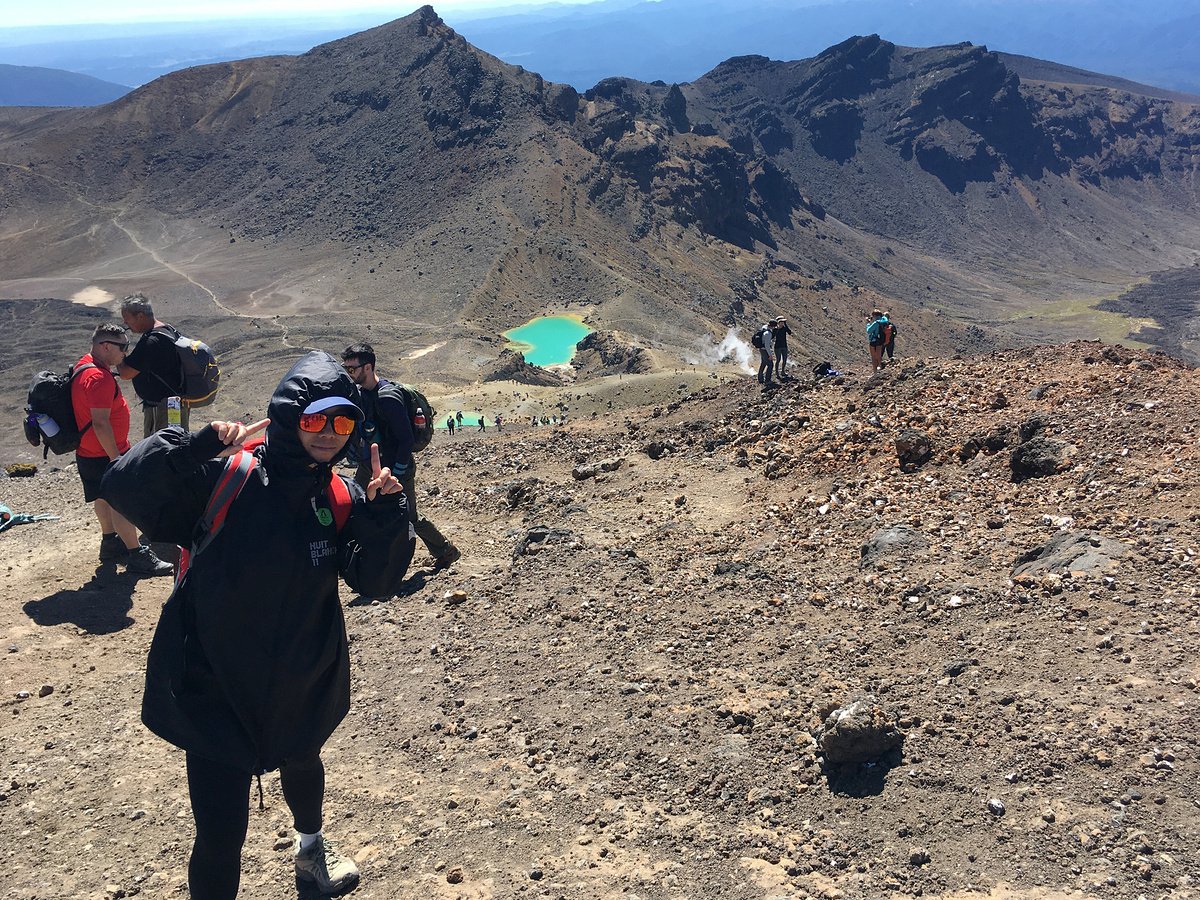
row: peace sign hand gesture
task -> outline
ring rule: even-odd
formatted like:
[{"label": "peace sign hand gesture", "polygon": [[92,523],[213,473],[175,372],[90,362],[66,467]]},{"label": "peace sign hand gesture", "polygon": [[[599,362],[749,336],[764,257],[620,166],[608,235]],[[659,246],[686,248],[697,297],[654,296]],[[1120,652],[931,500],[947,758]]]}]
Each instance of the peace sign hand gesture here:
[{"label": "peace sign hand gesture", "polygon": [[366,492],[368,500],[374,500],[377,494],[391,494],[403,491],[401,484],[391,473],[390,469],[381,467],[378,444],[371,444],[371,461],[372,479],[367,483]]}]

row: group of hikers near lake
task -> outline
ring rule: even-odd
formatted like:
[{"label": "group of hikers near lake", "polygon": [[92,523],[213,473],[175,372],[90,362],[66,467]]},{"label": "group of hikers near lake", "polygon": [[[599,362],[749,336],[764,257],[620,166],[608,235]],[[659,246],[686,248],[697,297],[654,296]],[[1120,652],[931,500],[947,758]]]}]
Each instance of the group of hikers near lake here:
[{"label": "group of hikers near lake", "polygon": [[[760,352],[760,364],[757,376],[758,382],[764,386],[764,390],[775,386],[774,378],[781,382],[790,378],[786,373],[788,358],[787,336],[792,333],[785,316],[779,315],[761,326],[753,335],[751,343]],[[894,357],[897,328],[889,319],[888,313],[875,309],[867,319],[867,336],[873,373],[878,372],[885,367],[884,354],[890,363]]]}]

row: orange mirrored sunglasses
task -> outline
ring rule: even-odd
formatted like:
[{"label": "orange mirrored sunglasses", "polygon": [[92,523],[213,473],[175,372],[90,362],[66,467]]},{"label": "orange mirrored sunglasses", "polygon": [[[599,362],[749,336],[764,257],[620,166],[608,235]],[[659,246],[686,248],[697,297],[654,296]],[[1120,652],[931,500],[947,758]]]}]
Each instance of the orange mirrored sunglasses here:
[{"label": "orange mirrored sunglasses", "polygon": [[[300,415],[300,430],[311,433],[318,433],[323,431],[330,417],[323,413],[306,413]],[[337,415],[332,417],[332,426],[335,433],[339,435],[349,435],[354,431],[355,420],[349,416]]]}]

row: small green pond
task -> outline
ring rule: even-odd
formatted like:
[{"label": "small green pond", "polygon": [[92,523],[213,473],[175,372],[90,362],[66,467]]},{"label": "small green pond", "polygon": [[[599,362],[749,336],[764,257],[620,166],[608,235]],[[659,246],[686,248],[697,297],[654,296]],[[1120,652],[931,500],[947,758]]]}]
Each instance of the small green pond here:
[{"label": "small green pond", "polygon": [[549,366],[569,363],[574,356],[576,344],[592,331],[578,316],[547,316],[535,319],[523,326],[503,333],[519,352],[523,353],[528,363],[539,366]]}]

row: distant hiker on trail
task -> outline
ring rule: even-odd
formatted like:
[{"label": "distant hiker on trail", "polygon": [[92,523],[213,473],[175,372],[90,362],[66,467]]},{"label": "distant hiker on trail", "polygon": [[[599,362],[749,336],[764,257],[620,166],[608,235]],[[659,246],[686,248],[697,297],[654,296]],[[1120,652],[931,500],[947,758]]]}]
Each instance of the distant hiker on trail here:
[{"label": "distant hiker on trail", "polygon": [[[323,836],[324,769],[320,750],[349,711],[351,678],[347,635],[337,589],[340,575],[353,590],[369,595],[395,594],[406,573],[415,543],[401,486],[372,449],[371,474],[365,489],[333,472],[362,413],[355,402],[359,392],[334,356],[313,351],[296,362],[272,395],[266,419],[251,425],[217,420],[193,434],[170,427],[139,443],[112,467],[103,483],[104,497],[154,538],[192,547],[182,578],[163,607],[147,660],[141,720],[152,732],[185,751],[187,780],[196,832],[187,872],[191,900],[232,900],[238,891],[252,777],[278,768],[283,797],[293,816],[295,879],[314,883],[322,896],[341,891],[359,880],[356,865]],[[244,442],[266,429],[266,441],[243,453]]]},{"label": "distant hiker on trail", "polygon": [[71,400],[77,426],[82,433],[76,453],[77,470],[83,486],[85,502],[92,503],[102,531],[99,556],[102,563],[119,561],[125,563],[127,572],[139,575],[157,576],[172,575],[173,566],[153,554],[148,546],[141,545],[136,527],[103,499],[101,491],[102,479],[111,462],[129,449],[130,410],[110,369],[119,365],[128,350],[129,341],[124,329],[115,323],[97,325],[93,335],[91,351],[80,359],[74,371],[78,373],[71,379]]},{"label": "distant hiker on trail", "polygon": [[449,415],[446,421],[446,425],[449,435],[453,437],[455,425],[455,420],[453,415]]},{"label": "distant hiker on trail", "polygon": [[765,386],[772,386],[772,373],[774,366],[775,355],[773,329],[773,322],[762,325],[760,329],[752,336],[752,345],[760,351],[760,367],[758,373],[758,381]]},{"label": "distant hiker on trail", "polygon": [[494,417],[494,423],[497,430],[503,430],[503,421],[501,413],[497,413]]},{"label": "distant hiker on trail", "polygon": [[478,431],[482,432],[486,432],[486,424],[484,416],[481,413],[478,418]]},{"label": "distant hiker on trail", "polygon": [[[890,322],[890,313],[885,312],[884,317],[887,321],[882,330],[885,341],[883,349],[887,356],[889,364],[893,360],[894,356],[895,339],[898,329],[894,322]],[[881,355],[881,364],[882,362],[882,353]]]},{"label": "distant hiker on trail", "polygon": [[775,320],[773,333],[774,339],[774,347],[776,355],[776,374],[780,381],[785,380],[788,354],[787,337],[791,332],[786,319],[783,315],[778,315]]},{"label": "distant hiker on trail", "polygon": [[872,313],[867,326],[867,333],[873,372],[879,372],[883,367],[882,353],[886,340],[883,327],[889,323],[886,316],[876,308]]},{"label": "distant hiker on trail", "polygon": [[[122,319],[130,332],[141,336],[137,344],[118,366],[118,373],[123,380],[133,380],[133,387],[143,406],[143,438],[168,426],[167,397],[180,396],[184,391],[183,372],[179,356],[171,332],[174,328],[155,318],[151,302],[140,292],[124,297],[121,306]],[[182,403],[180,412],[182,429],[188,431],[190,410],[186,403]]]},{"label": "distant hiker on trail", "polygon": [[463,414],[461,410],[458,410],[455,415],[457,425],[461,428],[463,423]]},{"label": "distant hiker on trail", "polygon": [[[390,383],[378,377],[375,371],[376,356],[370,344],[358,343],[346,348],[342,354],[343,367],[360,389],[364,417],[362,428],[366,447],[377,443],[383,467],[390,469],[399,481],[406,496],[410,520],[416,532],[433,556],[436,568],[447,568],[461,557],[461,553],[438,529],[434,524],[418,512],[416,499],[413,425],[404,400]],[[354,479],[362,486],[370,479],[371,472],[365,460],[361,460]]]}]

